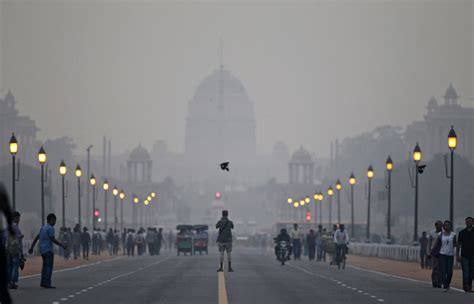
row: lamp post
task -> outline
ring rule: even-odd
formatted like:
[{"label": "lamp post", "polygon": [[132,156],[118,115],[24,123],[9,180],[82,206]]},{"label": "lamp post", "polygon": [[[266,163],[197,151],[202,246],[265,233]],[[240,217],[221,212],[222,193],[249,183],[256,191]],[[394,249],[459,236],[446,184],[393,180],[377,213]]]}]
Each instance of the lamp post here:
[{"label": "lamp post", "polygon": [[367,209],[367,217],[366,238],[367,242],[370,242],[370,225],[371,197],[371,182],[374,176],[374,171],[371,165],[368,168],[367,172],[368,184],[368,197],[367,195],[368,202]]},{"label": "lamp post", "polygon": [[[286,215],[288,216],[286,216],[288,220],[291,220],[291,210],[292,209],[288,208],[288,212],[286,212]],[[290,205],[290,207],[293,203],[293,199],[290,197],[288,197],[287,200],[288,205]]]},{"label": "lamp post", "polygon": [[10,153],[12,156],[12,202],[13,210],[16,210],[16,183],[17,179],[16,172],[16,154],[18,153],[19,145],[14,133],[13,132],[9,143],[9,149]]},{"label": "lamp post", "polygon": [[328,196],[329,200],[329,230],[327,231],[331,231],[332,227],[332,197],[334,193],[332,186],[329,186],[328,190],[327,191]]},{"label": "lamp post", "polygon": [[145,213],[144,218],[145,216],[145,220],[144,223],[142,218],[142,222],[145,227],[146,226],[148,225],[148,213],[149,213],[146,209],[148,208],[150,201],[149,199],[148,201],[148,197],[144,202],[143,212]]},{"label": "lamp post", "polygon": [[41,218],[42,226],[44,226],[45,222],[45,214],[44,195],[44,184],[45,180],[44,175],[44,164],[45,164],[47,160],[47,156],[43,147],[41,146],[39,151],[38,154],[38,162],[40,163],[41,171]]},{"label": "lamp post", "polygon": [[93,231],[95,231],[95,220],[96,202],[96,179],[94,175],[92,174],[90,177],[90,178],[89,182],[92,188],[92,223]]},{"label": "lamp post", "polygon": [[451,155],[451,171],[449,176],[450,180],[450,220],[453,225],[454,225],[454,150],[456,149],[457,145],[457,136],[454,130],[453,126],[451,126],[451,129],[448,135],[448,148],[450,149]]},{"label": "lamp post", "polygon": [[[90,214],[90,188],[88,183],[86,181],[86,214]],[[91,145],[86,149],[87,153],[87,160],[86,177],[89,177],[90,175],[90,154],[91,150],[93,147],[93,145]],[[95,211],[93,208],[91,213],[93,214]],[[94,221],[94,218],[92,218],[92,221]]]},{"label": "lamp post", "polygon": [[114,230],[118,229],[117,228],[117,197],[119,194],[119,190],[114,186],[112,193],[114,197]]},{"label": "lamp post", "polygon": [[120,225],[120,230],[122,233],[123,229],[123,207],[125,196],[125,194],[123,190],[121,190],[119,195],[120,201],[121,199],[120,206],[120,218],[121,216]]},{"label": "lamp post", "polygon": [[80,228],[81,226],[81,183],[80,179],[82,175],[82,170],[78,163],[77,167],[76,165],[75,176],[77,177],[78,191],[78,222]]},{"label": "lamp post", "polygon": [[139,199],[135,194],[133,198],[133,203],[132,218],[132,225],[135,229],[137,225],[137,221],[136,206],[137,206],[139,202]]},{"label": "lamp post", "polygon": [[390,156],[389,155],[386,162],[387,178],[387,199],[388,203],[387,220],[387,239],[391,244],[391,174],[393,170],[393,162]]},{"label": "lamp post", "polygon": [[414,209],[415,207],[414,214],[414,240],[415,244],[418,240],[418,198],[419,178],[419,174],[418,170],[419,168],[419,164],[422,158],[422,153],[418,143],[417,143],[414,149],[413,154],[413,160],[415,163],[415,204]]},{"label": "lamp post", "polygon": [[323,224],[322,220],[323,222],[322,213],[322,202],[324,198],[323,194],[321,193],[323,192],[319,192],[319,225],[322,225]]},{"label": "lamp post", "polygon": [[62,227],[64,228],[66,227],[65,214],[65,177],[67,173],[67,168],[65,164],[64,160],[62,160],[59,167],[59,174],[61,175],[62,185]]},{"label": "lamp post", "polygon": [[356,183],[356,179],[353,173],[352,172],[349,178],[349,182],[351,191],[351,232],[352,238],[355,238],[354,216],[354,186]]},{"label": "lamp post", "polygon": [[337,198],[337,212],[338,222],[339,226],[341,224],[340,203],[340,193],[342,189],[342,185],[339,179],[338,178],[336,182]]},{"label": "lamp post", "polygon": [[104,226],[107,233],[107,192],[109,188],[109,185],[107,180],[106,179],[103,183],[104,197]]}]

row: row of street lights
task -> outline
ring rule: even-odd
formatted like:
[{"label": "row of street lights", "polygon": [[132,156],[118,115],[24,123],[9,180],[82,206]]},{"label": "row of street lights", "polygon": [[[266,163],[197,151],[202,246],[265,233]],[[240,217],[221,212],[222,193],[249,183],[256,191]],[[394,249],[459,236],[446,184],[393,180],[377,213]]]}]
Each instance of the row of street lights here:
[{"label": "row of street lights", "polygon": [[[16,183],[19,179],[19,159],[18,161],[18,170],[16,157],[19,151],[19,142],[13,132],[9,144],[9,151],[12,157],[12,201],[13,209],[16,210]],[[42,225],[45,225],[45,201],[44,184],[48,178],[45,175],[45,166],[47,162],[47,153],[42,145],[37,153],[37,158],[41,168],[41,217]],[[66,219],[65,212],[66,206],[65,202],[67,195],[66,175],[68,171],[64,160],[62,160],[58,170],[61,177],[62,199],[62,226],[66,227]],[[116,230],[118,225],[117,208],[117,200],[121,199],[120,212],[121,231],[123,228],[123,205],[125,197],[125,192],[114,186],[112,190],[112,194],[114,198],[114,227]],[[99,220],[99,213],[96,207],[96,189],[97,181],[93,173],[91,174],[88,181],[92,188],[92,225],[94,230],[96,227],[96,216]],[[81,200],[82,196],[81,185],[81,178],[83,174],[82,170],[79,164],[75,167],[75,175],[77,179],[78,199],[78,225],[82,226],[82,217]],[[104,224],[106,231],[108,224],[108,191],[110,187],[106,178],[101,186],[104,191]],[[144,201],[144,205],[147,207],[156,196],[156,192],[150,192]],[[133,200],[134,205],[138,204],[139,200],[138,196],[134,195]],[[89,159],[89,154],[92,146],[89,146],[87,150]],[[89,191],[88,186],[86,191]]]},{"label": "row of street lights", "polygon": [[[423,171],[426,165],[420,165],[422,158],[422,150],[417,142],[412,153],[412,158],[415,164],[415,183],[412,185],[415,190],[414,213],[414,229],[413,238],[414,242],[418,242],[418,208],[419,176]],[[450,193],[449,216],[451,222],[454,223],[454,152],[458,143],[456,133],[452,125],[448,137],[448,146],[451,155],[450,174],[445,173],[450,180]],[[387,211],[387,239],[391,240],[391,175],[394,168],[394,164],[390,155],[389,155],[386,161],[387,183],[386,185],[388,206]],[[370,241],[371,205],[371,193],[372,179],[376,176],[372,165],[369,165],[367,172],[368,185],[367,198],[367,216],[366,239]],[[354,187],[357,182],[356,178],[353,172],[349,175],[351,215],[351,233],[354,237]],[[332,227],[332,197],[334,193],[332,186],[329,186],[327,192],[329,200],[329,226]],[[340,192],[342,185],[338,178],[336,184],[338,207],[338,222],[341,223],[340,214]],[[294,202],[292,198],[288,198],[287,202],[297,208],[309,203],[308,199]],[[314,200],[321,202],[323,199],[323,195],[320,191],[314,194]],[[319,222],[322,223],[322,204],[319,204]]]}]

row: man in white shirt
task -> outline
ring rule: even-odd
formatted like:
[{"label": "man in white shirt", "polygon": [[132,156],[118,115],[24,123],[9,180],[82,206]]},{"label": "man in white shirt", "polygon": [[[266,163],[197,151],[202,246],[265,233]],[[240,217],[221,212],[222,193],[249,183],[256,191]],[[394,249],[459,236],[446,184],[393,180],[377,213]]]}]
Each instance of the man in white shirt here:
[{"label": "man in white shirt", "polygon": [[334,234],[334,240],[336,247],[336,258],[335,256],[336,261],[335,261],[338,266],[340,265],[342,254],[344,249],[344,254],[347,247],[348,242],[349,244],[349,236],[343,224],[340,224],[339,229],[336,230]]}]

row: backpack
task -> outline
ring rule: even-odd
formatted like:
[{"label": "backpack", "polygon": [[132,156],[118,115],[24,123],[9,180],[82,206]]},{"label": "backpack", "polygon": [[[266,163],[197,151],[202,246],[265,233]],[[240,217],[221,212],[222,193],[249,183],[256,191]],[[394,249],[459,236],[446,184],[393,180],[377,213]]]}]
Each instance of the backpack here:
[{"label": "backpack", "polygon": [[6,245],[6,249],[9,254],[13,256],[21,254],[20,253],[20,245],[21,247],[20,240],[18,239],[19,238],[15,236],[13,237],[8,237],[7,243]]}]

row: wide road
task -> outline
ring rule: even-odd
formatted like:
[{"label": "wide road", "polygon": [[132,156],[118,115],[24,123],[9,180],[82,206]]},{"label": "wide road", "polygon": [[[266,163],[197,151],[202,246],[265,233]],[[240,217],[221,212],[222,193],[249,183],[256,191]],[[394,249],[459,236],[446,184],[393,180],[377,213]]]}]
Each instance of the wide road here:
[{"label": "wide road", "polygon": [[12,291],[14,303],[84,303],[88,304],[105,303],[229,303],[235,304],[258,303],[388,303],[474,303],[474,295],[452,290],[447,293],[432,288],[429,284],[390,276],[350,267],[340,271],[326,263],[310,262],[306,260],[289,262],[286,266],[280,266],[269,253],[262,254],[257,250],[236,248],[234,254],[234,273],[216,273],[218,255],[214,253],[207,256],[176,256],[172,254],[155,257],[122,257],[79,268],[53,273],[53,283],[58,289],[45,290],[39,287],[39,276],[28,277],[20,279],[20,289]]}]

